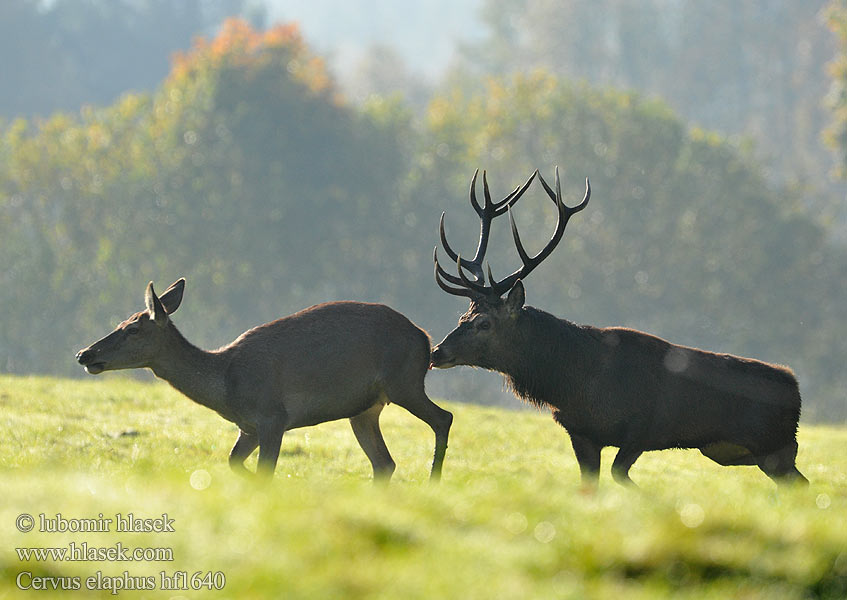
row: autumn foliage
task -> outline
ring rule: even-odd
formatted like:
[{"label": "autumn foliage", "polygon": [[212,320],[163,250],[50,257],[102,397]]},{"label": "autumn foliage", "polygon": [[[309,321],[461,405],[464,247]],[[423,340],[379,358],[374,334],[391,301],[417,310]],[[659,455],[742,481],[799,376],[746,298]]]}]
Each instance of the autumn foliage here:
[{"label": "autumn foliage", "polygon": [[217,36],[211,40],[201,37],[196,38],[190,51],[177,53],[174,57],[169,83],[176,86],[186,79],[200,76],[204,73],[234,69],[242,71],[246,80],[253,79],[274,70],[278,73],[286,72],[296,81],[303,84],[314,93],[327,92],[332,86],[323,59],[312,54],[306,46],[297,24],[278,24],[265,31],[256,31],[243,19],[230,18],[224,22]]}]

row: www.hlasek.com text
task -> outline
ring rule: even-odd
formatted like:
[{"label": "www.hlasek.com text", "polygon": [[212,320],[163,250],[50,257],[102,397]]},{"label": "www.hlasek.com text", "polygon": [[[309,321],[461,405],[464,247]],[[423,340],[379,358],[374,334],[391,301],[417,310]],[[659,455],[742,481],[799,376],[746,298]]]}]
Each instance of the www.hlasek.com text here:
[{"label": "www.hlasek.com text", "polygon": [[172,562],[174,558],[173,549],[168,547],[128,547],[119,542],[111,546],[91,546],[85,542],[78,543],[70,542],[67,546],[55,547],[19,547],[15,549],[20,561],[53,562],[131,562],[135,561],[154,562]]}]

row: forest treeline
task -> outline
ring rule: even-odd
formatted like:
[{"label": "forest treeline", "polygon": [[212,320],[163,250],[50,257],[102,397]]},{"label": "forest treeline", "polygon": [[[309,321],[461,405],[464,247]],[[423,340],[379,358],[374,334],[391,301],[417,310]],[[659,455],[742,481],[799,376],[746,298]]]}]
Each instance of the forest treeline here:
[{"label": "forest treeline", "polygon": [[[4,126],[0,143],[0,245],[4,266],[0,274],[0,370],[16,373],[79,373],[72,355],[141,306],[144,286],[152,279],[160,290],[182,275],[189,281],[178,324],[189,339],[207,348],[228,342],[244,329],[324,300],[352,299],[388,302],[440,339],[466,306],[436,288],[431,269],[439,216],[444,209],[451,243],[467,254],[475,247],[478,225],[466,199],[470,176],[477,167],[486,169],[494,196],[503,196],[538,167],[550,180],[558,164],[566,202],[578,201],[588,175],[594,193],[588,209],[572,220],[561,246],[527,282],[528,302],[577,322],[638,327],[678,342],[790,364],[801,377],[806,419],[847,421],[845,373],[847,254],[797,192],[773,186],[748,144],[690,127],[663,102],[633,93],[574,82],[548,69],[461,82],[436,94],[420,118],[398,97],[374,96],[361,107],[347,104],[322,63],[291,24],[258,31],[243,21],[229,20],[214,39],[197,39],[191,49],[175,58],[167,78],[152,94],[126,94],[110,105],[33,121],[15,120]],[[555,222],[549,202],[538,187],[515,207],[522,238],[530,252],[544,243]],[[505,223],[496,223],[490,254],[495,275],[512,270],[518,262]],[[484,389],[454,399],[486,401]]]},{"label": "forest treeline", "polygon": [[768,177],[783,182],[824,175],[834,162],[819,137],[832,115],[823,101],[832,83],[826,67],[836,53],[836,37],[827,33],[827,9],[834,11],[843,0],[808,0],[804,2],[774,2],[770,0],[713,0],[706,2],[683,0],[486,0],[484,16],[490,33],[469,51],[467,65],[483,72],[497,73],[541,66],[560,76],[659,95],[687,120],[702,127],[751,136],[758,142],[758,154],[767,158]]}]

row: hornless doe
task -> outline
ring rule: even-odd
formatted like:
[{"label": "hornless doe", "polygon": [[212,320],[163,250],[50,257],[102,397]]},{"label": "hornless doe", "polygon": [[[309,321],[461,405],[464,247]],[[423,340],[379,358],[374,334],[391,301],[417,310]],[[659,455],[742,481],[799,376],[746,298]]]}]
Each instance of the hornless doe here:
[{"label": "hornless doe", "polygon": [[284,431],[348,417],[355,435],[373,467],[374,477],[390,478],[396,468],[379,429],[379,416],[384,406],[393,401],[427,423],[435,433],[435,449],[430,479],[439,479],[453,416],[430,401],[423,387],[430,359],[430,337],[404,316],[385,305],[350,302],[327,302],[249,330],[228,345],[214,351],[204,351],[192,345],[180,334],[169,315],[176,311],[182,300],[185,282],[182,278],[170,286],[159,298],[149,283],[145,295],[146,310],[134,314],[105,337],[75,355],[90,375],[110,370],[146,367],[194,401],[215,411],[241,429],[228,461],[234,471],[246,474],[245,459],[259,446],[258,474],[273,477]]},{"label": "hornless doe", "polygon": [[[585,486],[596,485],[603,446],[619,447],[611,469],[617,483],[631,483],[628,471],[643,451],[693,447],[721,465],[755,465],[777,482],[789,481],[808,482],[795,466],[797,429],[801,401],[797,381],[788,367],[676,345],[646,333],[624,328],[601,328],[575,324],[524,304],[525,294],[522,280],[551,253],[562,237],[569,217],[586,207],[591,194],[588,179],[583,201],[572,209],[563,203],[557,168],[554,192],[536,170],[526,183],[498,202],[492,202],[484,172],[484,206],[476,201],[476,172],[471,180],[470,201],[482,224],[476,254],[472,260],[463,259],[447,244],[442,213],[439,231],[444,250],[457,266],[457,276],[443,270],[435,250],[435,280],[445,292],[470,298],[470,307],[450,334],[432,352],[432,366],[437,368],[470,365],[500,372],[517,396],[540,407],[549,407],[556,422],[568,431]],[[559,220],[551,240],[533,258],[526,254],[510,210],[537,176],[556,208]],[[487,284],[482,268],[492,219],[507,212],[522,268],[496,282],[489,267]]]}]

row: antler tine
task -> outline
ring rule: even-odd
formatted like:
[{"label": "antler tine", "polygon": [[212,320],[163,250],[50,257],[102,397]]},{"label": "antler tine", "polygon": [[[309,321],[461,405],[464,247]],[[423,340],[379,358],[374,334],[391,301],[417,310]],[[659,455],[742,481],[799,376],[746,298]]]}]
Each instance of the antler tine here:
[{"label": "antler tine", "polygon": [[[465,275],[462,260],[459,256],[457,260],[457,271],[462,284],[470,290],[476,292],[481,295],[488,293],[489,289],[484,284],[484,278],[480,277],[477,281],[472,281]],[[481,279],[483,283],[477,282]]]},{"label": "antler tine", "polygon": [[[556,167],[556,179],[555,183],[556,187],[555,193],[546,182],[541,174],[538,173],[539,179],[543,187],[550,198],[557,206],[562,200],[561,187],[558,167]],[[589,179],[586,176],[586,191],[583,200],[576,207],[564,207],[566,211],[571,215],[576,213],[585,208],[590,198],[591,192]]]},{"label": "antler tine", "polygon": [[443,269],[440,264],[437,254],[437,246],[434,250],[434,260],[436,272],[440,277],[450,283],[457,285],[462,285],[462,281],[459,277],[452,275]]},{"label": "antler tine", "polygon": [[[478,280],[482,280],[482,271],[480,266],[477,262],[481,263],[481,254],[484,255],[486,244],[487,246],[488,230],[483,226],[480,236],[480,245],[477,250],[477,256],[471,261],[460,258],[459,254],[452,249],[447,241],[444,223],[446,212],[443,212],[440,220],[439,229],[440,240],[445,251],[451,260],[460,262],[462,266],[472,272]],[[452,283],[461,284],[459,280]]]},{"label": "antler tine", "polygon": [[483,170],[483,181],[484,203],[484,208],[487,212],[493,204],[491,198],[489,187],[487,180],[487,174],[486,170]]},{"label": "antler tine", "polygon": [[454,287],[445,283],[444,279],[457,285],[462,285],[461,281],[443,270],[438,261],[437,252],[437,246],[434,250],[434,274],[436,282],[441,289],[450,294],[465,297],[472,299],[478,298],[480,295],[470,288],[462,287]]},{"label": "antler tine", "polygon": [[[555,203],[557,203],[557,196],[553,189],[549,186],[541,174],[539,172],[539,179],[544,189],[551,200]],[[558,172],[558,166],[557,168],[557,174]]]},{"label": "antler tine", "polygon": [[[521,242],[517,227],[511,211],[508,211],[511,229],[516,249],[523,266],[501,281],[496,281],[490,275],[489,279],[492,295],[500,296],[507,291],[510,290],[517,280],[525,278],[552,250],[558,242],[555,232],[552,240],[534,257],[529,257]],[[546,250],[548,254],[544,254]]]},{"label": "antler tine", "polygon": [[516,224],[511,209],[508,212],[510,225],[517,252],[524,266],[528,265],[531,261],[522,244],[520,238]]},{"label": "antler tine", "polygon": [[502,200],[492,203],[489,187],[487,180],[487,172],[483,170],[484,205],[480,206],[475,193],[476,185],[479,169],[476,169],[471,180],[469,196],[471,204],[475,211],[481,218],[485,215],[491,214],[491,218],[504,214],[508,207],[516,203],[529,187],[534,178],[539,174],[537,169],[533,172],[527,181],[523,185],[519,185]]},{"label": "antler tine", "polygon": [[[469,261],[457,261],[462,265],[472,272],[477,281],[484,283],[484,277],[481,265],[485,255],[490,234],[490,229],[491,221],[496,215],[493,214],[491,209],[493,205],[490,194],[486,171],[483,169],[483,181],[484,205],[480,210],[478,202],[474,207],[480,219],[480,234],[477,248],[473,259]],[[472,184],[475,189],[475,172],[474,180]],[[460,268],[458,273],[462,275]]]},{"label": "antler tine", "polygon": [[446,236],[444,225],[444,220],[447,212],[443,212],[440,218],[439,229],[440,240],[445,251],[452,260],[456,260],[458,258],[458,254],[454,251],[452,249],[447,241]]},{"label": "antler tine", "polygon": [[[483,216],[483,208],[479,204],[477,200],[475,191],[477,178],[480,169],[476,169],[473,175],[471,180],[470,187],[469,196],[471,204],[475,211],[481,219]],[[485,180],[485,172],[483,172],[483,177]]]},{"label": "antler tine", "polygon": [[495,216],[501,215],[504,213],[519,200],[529,187],[536,176],[540,175],[538,170],[536,169],[524,184],[515,188],[510,194],[505,197],[502,201],[495,203],[494,208]]},{"label": "antler tine", "polygon": [[591,189],[589,179],[590,178],[586,177],[586,188],[583,200],[582,199],[581,203],[572,209],[572,214],[578,212],[587,206],[591,196]]},{"label": "antler tine", "polygon": [[496,281],[493,275],[491,268],[490,263],[486,263],[487,269],[488,279],[489,283]]},{"label": "antler tine", "polygon": [[465,260],[458,257],[456,261],[457,267],[458,277],[449,273],[440,266],[437,255],[437,246],[434,253],[434,260],[437,275],[449,283],[465,287],[482,294],[489,292],[484,284],[477,281],[472,281],[465,275],[464,271],[466,268],[461,263]]}]

